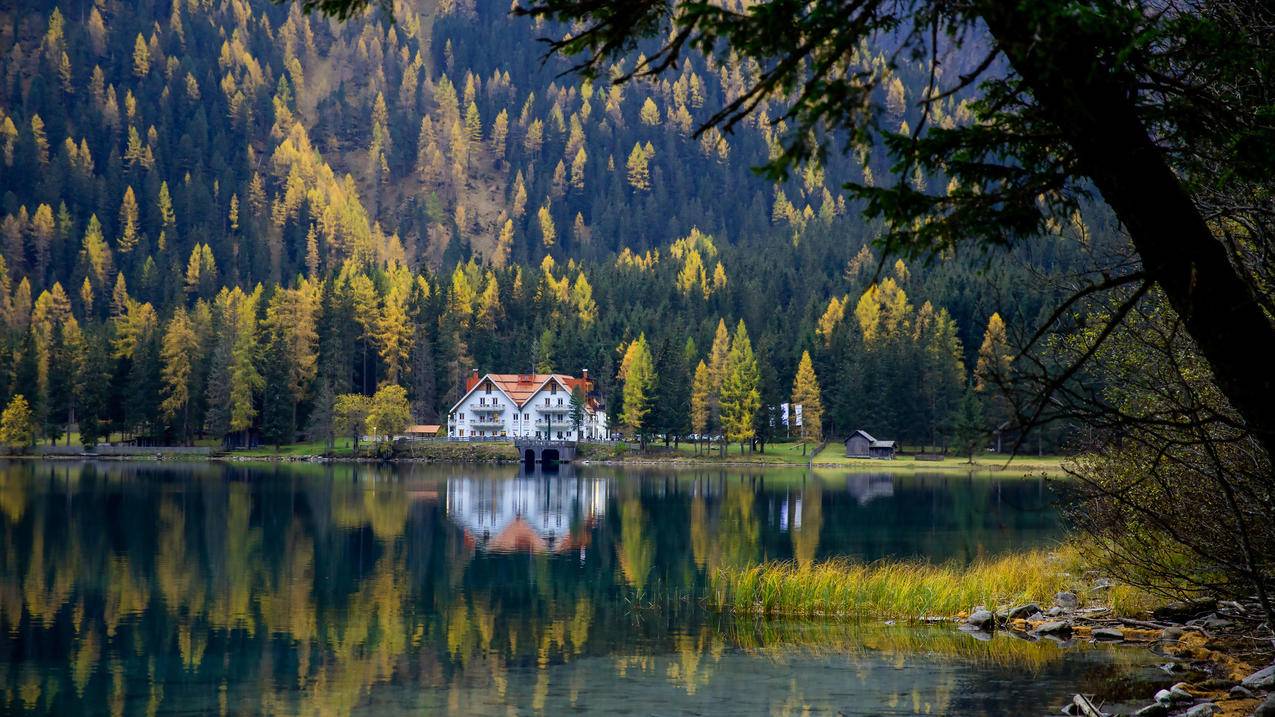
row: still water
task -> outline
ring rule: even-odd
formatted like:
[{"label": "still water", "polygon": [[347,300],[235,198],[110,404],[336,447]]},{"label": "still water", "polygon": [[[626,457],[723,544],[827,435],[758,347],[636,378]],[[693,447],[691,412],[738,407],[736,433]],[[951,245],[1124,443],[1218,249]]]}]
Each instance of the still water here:
[{"label": "still water", "polygon": [[6,714],[479,714],[1029,715],[1054,713],[1074,691],[1147,695],[1154,655],[1129,648],[1072,647],[1001,637],[985,642],[951,628],[743,619],[712,613],[701,606],[706,575],[715,569],[776,558],[804,562],[837,556],[964,561],[1059,539],[1061,525],[1044,481],[963,476],[720,470],[654,471],[566,468],[554,475],[520,475],[517,468],[210,465],[22,462],[0,465],[0,711]]}]

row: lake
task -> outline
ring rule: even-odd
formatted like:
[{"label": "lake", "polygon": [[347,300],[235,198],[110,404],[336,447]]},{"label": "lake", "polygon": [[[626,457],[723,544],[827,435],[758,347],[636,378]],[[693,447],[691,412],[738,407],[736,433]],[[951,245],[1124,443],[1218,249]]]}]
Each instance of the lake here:
[{"label": "lake", "polygon": [[769,559],[912,558],[959,562],[1058,540],[1063,532],[1049,487],[1038,479],[725,469],[671,470],[565,467],[556,474],[522,475],[517,468],[422,465],[397,466],[14,462],[0,465],[0,674],[4,714],[474,714],[1053,715],[1078,690],[1117,699],[1146,696],[1164,679],[1146,650],[1033,642],[1006,636],[984,641],[950,627],[747,619],[713,613],[700,605],[707,572]]}]

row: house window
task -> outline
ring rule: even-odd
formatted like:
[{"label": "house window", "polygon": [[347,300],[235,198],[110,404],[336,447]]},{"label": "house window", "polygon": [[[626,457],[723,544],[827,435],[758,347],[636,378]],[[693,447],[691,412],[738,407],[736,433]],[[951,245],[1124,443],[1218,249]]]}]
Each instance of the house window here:
[{"label": "house window", "polygon": [[561,398],[558,398],[558,406],[562,406],[563,404],[563,398],[559,397]]},{"label": "house window", "polygon": [[523,413],[523,420],[525,421],[530,420],[529,417],[529,413]]},{"label": "house window", "polygon": [[491,394],[492,390],[492,386],[490,383],[486,383],[488,384],[485,384],[485,393],[489,395]]},{"label": "house window", "polygon": [[481,397],[480,396],[480,401],[479,405],[481,406],[485,406],[486,400],[485,398]]},{"label": "house window", "polygon": [[464,421],[464,416],[463,412],[457,414],[458,420]]},{"label": "house window", "polygon": [[465,433],[463,428],[459,428],[461,429],[458,429],[458,436],[462,438],[465,434]]},{"label": "house window", "polygon": [[557,392],[558,386],[556,382],[551,382],[550,386],[551,394],[556,394]]}]

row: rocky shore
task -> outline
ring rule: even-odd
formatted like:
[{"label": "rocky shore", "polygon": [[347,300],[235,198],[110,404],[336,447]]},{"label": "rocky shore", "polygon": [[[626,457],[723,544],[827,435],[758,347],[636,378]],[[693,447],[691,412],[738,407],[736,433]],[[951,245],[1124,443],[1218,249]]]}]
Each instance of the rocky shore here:
[{"label": "rocky shore", "polygon": [[1081,641],[1140,644],[1166,659],[1161,668],[1181,679],[1172,686],[1147,696],[1146,705],[1133,712],[1105,712],[1100,695],[1075,695],[1062,713],[1087,717],[1113,717],[1121,714],[1142,717],[1227,717],[1247,715],[1275,717],[1275,641],[1255,602],[1205,600],[1167,604],[1152,611],[1145,620],[1115,616],[1109,608],[1098,606],[1082,608],[1075,592],[1059,592],[1047,608],[1033,602],[997,610],[978,605],[960,617],[963,630],[984,640],[1000,629],[1027,640],[1053,640],[1065,646]]}]

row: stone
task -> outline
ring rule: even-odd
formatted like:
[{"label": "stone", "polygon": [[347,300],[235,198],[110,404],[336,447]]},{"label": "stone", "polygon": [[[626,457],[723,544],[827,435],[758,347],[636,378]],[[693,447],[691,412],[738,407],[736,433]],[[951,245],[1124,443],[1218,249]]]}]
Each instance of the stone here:
[{"label": "stone", "polygon": [[1185,717],[1211,717],[1217,709],[1216,704],[1209,702],[1193,706],[1185,713]]},{"label": "stone", "polygon": [[1275,694],[1271,694],[1254,712],[1252,717],[1275,717]]},{"label": "stone", "polygon": [[966,621],[968,624],[979,629],[988,630],[995,628],[995,617],[990,611],[984,610],[977,610],[970,615]]},{"label": "stone", "polygon": [[1041,624],[1033,631],[1041,635],[1052,635],[1069,634],[1072,629],[1071,623],[1064,621],[1052,621]]},{"label": "stone", "polygon": [[1179,682],[1170,687],[1169,690],[1174,701],[1179,702],[1190,701],[1194,699],[1194,695],[1189,690],[1189,686],[1183,682]]},{"label": "stone", "polygon": [[1236,685],[1229,690],[1228,695],[1233,699],[1244,699],[1253,697],[1254,693],[1241,685]]},{"label": "stone", "polygon": [[1204,628],[1208,630],[1221,630],[1232,626],[1233,622],[1215,615],[1212,615],[1203,619],[1199,624]]},{"label": "stone", "polygon": [[1092,631],[1092,639],[1099,641],[1120,641],[1124,639],[1123,631],[1115,628],[1098,628]]},{"label": "stone", "polygon": [[1252,689],[1267,689],[1275,687],[1275,665],[1271,665],[1250,675],[1242,680],[1241,684],[1245,687]]},{"label": "stone", "polygon": [[1160,639],[1166,642],[1175,642],[1179,641],[1184,633],[1183,627],[1172,626],[1162,630]]},{"label": "stone", "polygon": [[1113,583],[1108,579],[1102,578],[1097,580],[1093,586],[1093,590],[1104,590],[1109,589],[1113,587]]},{"label": "stone", "polygon": [[1168,708],[1158,703],[1155,704],[1149,705],[1135,712],[1135,717],[1163,717],[1168,715]]},{"label": "stone", "polygon": [[1066,611],[1060,607],[1056,606],[1050,608],[1046,611],[1045,615],[1049,617],[1055,617],[1063,615]]},{"label": "stone", "polygon": [[1013,608],[1008,614],[1008,619],[1027,619],[1031,616],[1040,612],[1040,607],[1035,603],[1029,603],[1027,604]]},{"label": "stone", "polygon": [[1154,699],[1158,704],[1167,708],[1169,706],[1173,703],[1173,695],[1168,689],[1161,689],[1155,694]]},{"label": "stone", "polygon": [[1054,600],[1057,606],[1066,610],[1073,610],[1078,607],[1079,601],[1075,593],[1068,591],[1061,591],[1056,594]]}]

